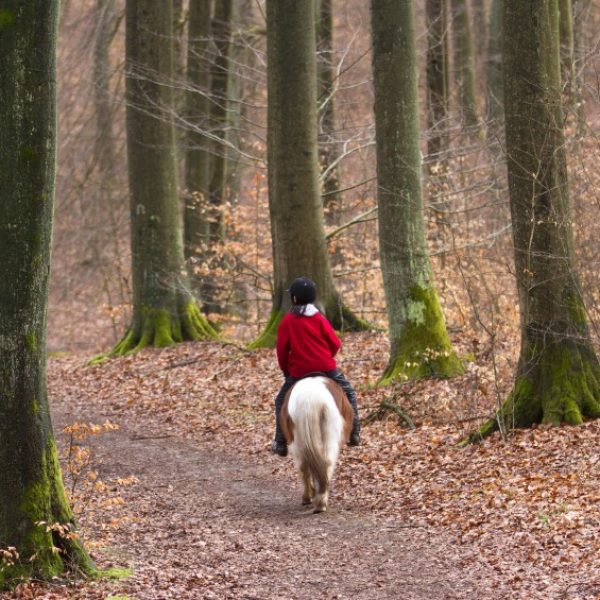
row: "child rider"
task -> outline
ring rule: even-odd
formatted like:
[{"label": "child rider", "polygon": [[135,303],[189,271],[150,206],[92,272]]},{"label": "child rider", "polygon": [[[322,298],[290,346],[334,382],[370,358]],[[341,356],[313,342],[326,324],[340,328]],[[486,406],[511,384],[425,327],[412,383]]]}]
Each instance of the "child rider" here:
[{"label": "child rider", "polygon": [[356,396],[351,385],[336,367],[335,355],[342,345],[328,320],[322,315],[313,303],[316,298],[316,285],[312,280],[302,277],[293,281],[289,289],[292,305],[290,312],[283,317],[278,329],[276,346],[278,362],[285,377],[285,381],[275,400],[276,423],[276,433],[271,450],[280,456],[287,456],[287,444],[280,425],[280,414],[286,393],[296,381],[312,373],[323,373],[340,385],[346,394],[354,412],[353,427],[348,444],[357,447],[360,443],[360,428]]}]

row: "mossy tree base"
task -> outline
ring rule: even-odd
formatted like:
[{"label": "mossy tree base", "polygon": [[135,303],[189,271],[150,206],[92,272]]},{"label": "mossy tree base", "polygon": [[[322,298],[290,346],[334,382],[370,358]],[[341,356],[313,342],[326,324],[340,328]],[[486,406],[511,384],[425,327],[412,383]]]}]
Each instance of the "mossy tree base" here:
[{"label": "mossy tree base", "polygon": [[331,316],[330,320],[333,327],[339,331],[351,332],[370,331],[374,329],[373,325],[357,316],[352,310],[342,303],[341,305],[336,305],[330,308],[326,306],[326,314]]},{"label": "mossy tree base", "polygon": [[585,419],[600,418],[600,366],[591,345],[582,345],[566,339],[546,346],[540,351],[533,351],[527,359],[520,364],[513,391],[493,418],[486,422],[475,432],[466,438],[465,443],[479,441],[494,432],[500,430],[504,432],[516,428],[526,428],[538,423],[554,425],[568,424],[573,425],[581,424]]},{"label": "mossy tree base", "polygon": [[248,346],[249,349],[267,348],[271,348],[275,347],[278,327],[283,317],[283,312],[280,310],[273,310],[263,332],[252,342]]},{"label": "mossy tree base", "polygon": [[190,301],[184,304],[180,310],[175,314],[165,309],[149,308],[143,308],[139,309],[133,325],[111,352],[109,356],[123,356],[140,350],[149,346],[160,348],[169,346],[184,341],[197,341],[209,339],[216,339],[218,335],[201,312],[196,304]]},{"label": "mossy tree base", "polygon": [[9,589],[28,579],[50,580],[56,576],[67,575],[72,577],[93,576],[96,572],[96,568],[75,532],[74,518],[65,495],[55,443],[50,440],[47,451],[43,455],[39,479],[35,483],[29,485],[22,495],[18,510],[21,525],[16,532],[16,539],[9,533],[9,539],[14,545],[16,553],[9,557],[0,555],[0,589]]},{"label": "mossy tree base", "polygon": [[396,381],[434,377],[439,378],[450,378],[464,373],[464,368],[461,360],[453,349],[447,332],[445,323],[435,288],[415,286],[411,289],[407,302],[407,318],[398,336],[392,338],[391,343],[392,348],[388,364],[379,384],[386,385]]}]

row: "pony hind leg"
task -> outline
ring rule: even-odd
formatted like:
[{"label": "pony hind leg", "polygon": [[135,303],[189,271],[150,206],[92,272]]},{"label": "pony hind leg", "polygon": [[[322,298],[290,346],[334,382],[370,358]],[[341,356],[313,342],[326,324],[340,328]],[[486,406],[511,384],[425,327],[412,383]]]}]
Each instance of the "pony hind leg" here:
[{"label": "pony hind leg", "polygon": [[329,482],[334,468],[330,465],[326,465],[324,478],[322,474],[319,476],[317,485],[318,491],[315,496],[314,501],[314,514],[325,512],[327,509],[329,490]]},{"label": "pony hind leg", "polygon": [[315,496],[314,507],[313,513],[317,514],[321,513],[326,512],[327,508],[328,500],[328,489],[322,492],[321,491]]},{"label": "pony hind leg", "polygon": [[302,505],[310,505],[312,502],[314,494],[314,490],[312,477],[306,463],[302,464],[300,469],[304,486],[302,501]]}]

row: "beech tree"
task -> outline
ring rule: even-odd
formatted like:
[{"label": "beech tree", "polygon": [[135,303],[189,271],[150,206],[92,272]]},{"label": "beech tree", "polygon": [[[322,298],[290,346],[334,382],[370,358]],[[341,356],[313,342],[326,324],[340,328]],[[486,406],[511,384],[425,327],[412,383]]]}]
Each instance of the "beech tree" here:
[{"label": "beech tree", "polygon": [[502,60],[502,5],[505,0],[492,0],[490,15],[490,21],[488,47],[488,58],[486,66],[486,91],[487,117],[491,120],[493,125],[501,123],[503,116],[503,94],[502,71],[503,67]]},{"label": "beech tree", "polygon": [[479,127],[476,98],[474,56],[469,5],[467,0],[451,0],[454,61],[453,67],[458,94],[459,108],[463,125],[473,130]]},{"label": "beech tree", "polygon": [[319,162],[323,178],[322,187],[326,221],[331,224],[339,222],[339,208],[338,204],[339,176],[337,166],[340,156],[339,148],[335,138],[335,107],[334,103],[335,87],[335,71],[333,59],[333,13],[332,0],[317,0],[317,6],[319,10],[317,16],[318,20],[316,30],[318,60],[317,58],[319,119]]},{"label": "beech tree", "polygon": [[112,352],[117,355],[140,349],[148,345],[160,347],[184,340],[197,340],[216,335],[200,311],[189,289],[189,282],[184,265],[183,244],[179,219],[174,129],[171,114],[172,102],[172,18],[171,3],[158,0],[128,0],[126,4],[126,115],[129,176],[133,289],[133,317],[129,330]]},{"label": "beech tree", "polygon": [[208,222],[207,213],[210,172],[210,144],[206,132],[209,128],[209,113],[210,67],[209,52],[211,25],[211,10],[212,0],[194,0],[189,3],[187,57],[187,80],[188,86],[185,96],[185,111],[184,118],[187,124],[185,143],[185,168],[184,183],[185,191],[184,224],[185,255],[189,268],[189,272],[195,292],[200,290],[200,282],[194,271],[194,267],[201,258],[202,250],[208,242]]},{"label": "beech tree", "polygon": [[264,331],[251,346],[274,346],[278,323],[290,305],[286,289],[292,280],[300,276],[308,276],[316,282],[321,307],[335,328],[348,330],[366,326],[343,303],[334,286],[326,245],[319,181],[319,170],[317,152],[317,112],[315,38],[315,13],[312,0],[267,0],[267,47],[268,123],[267,142],[269,195],[274,271],[274,291],[271,315]]},{"label": "beech tree", "polygon": [[[226,198],[226,181],[227,151],[225,143],[228,124],[228,93],[230,74],[231,25],[233,5],[231,0],[215,0],[212,28],[212,35],[216,54],[212,62],[210,74],[211,92],[209,125],[211,137],[211,161],[208,194],[208,234],[207,245],[204,251],[205,258],[214,266],[219,264],[218,246],[224,241],[225,234],[224,215],[223,211]],[[208,277],[203,280],[202,291],[203,308],[208,312],[222,312],[222,308],[216,296],[216,290],[212,278]]]},{"label": "beech tree", "polygon": [[6,0],[0,9],[0,203],[0,464],[0,548],[8,554],[0,554],[0,590],[28,577],[48,579],[66,572],[90,573],[95,568],[75,533],[74,517],[65,495],[51,421],[46,389],[46,316],[54,194],[56,133],[55,54],[58,2],[47,0]]},{"label": "beech tree", "polygon": [[500,428],[527,427],[535,423],[578,424],[585,418],[600,417],[600,365],[592,344],[574,255],[561,101],[561,81],[558,0],[531,0],[527,2],[504,2],[503,12],[504,50],[504,89],[508,172],[514,248],[515,269],[521,320],[521,347],[513,391],[497,414],[472,437],[476,439]]},{"label": "beech tree", "polygon": [[433,278],[426,243],[422,198],[415,30],[412,1],[372,0],[371,9],[373,48],[373,69],[379,217],[379,239],[381,263],[388,316],[391,348],[389,361],[381,382],[388,383],[394,380],[429,376],[450,377],[462,372],[461,362],[451,346]]},{"label": "beech tree", "polygon": [[566,93],[566,97],[571,101],[574,71],[574,29],[573,6],[571,0],[559,0],[559,17],[560,47],[562,82]]},{"label": "beech tree", "polygon": [[426,77],[428,129],[428,136],[427,153],[436,164],[441,158],[440,154],[447,150],[448,144],[448,53],[447,30],[447,13],[445,0],[426,0],[427,49]]}]

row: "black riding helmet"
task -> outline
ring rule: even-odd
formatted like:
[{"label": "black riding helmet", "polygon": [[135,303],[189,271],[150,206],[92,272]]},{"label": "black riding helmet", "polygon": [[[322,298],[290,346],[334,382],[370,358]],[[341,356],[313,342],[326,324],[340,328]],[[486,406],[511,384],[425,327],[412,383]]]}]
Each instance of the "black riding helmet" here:
[{"label": "black riding helmet", "polygon": [[289,289],[292,304],[297,305],[305,305],[314,302],[316,298],[316,284],[311,280],[305,277],[301,277],[294,280],[290,286]]}]

